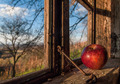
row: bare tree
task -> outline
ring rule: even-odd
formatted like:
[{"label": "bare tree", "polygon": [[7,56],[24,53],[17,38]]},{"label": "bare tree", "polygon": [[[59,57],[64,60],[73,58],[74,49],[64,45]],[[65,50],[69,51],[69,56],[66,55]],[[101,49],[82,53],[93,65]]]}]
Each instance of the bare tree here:
[{"label": "bare tree", "polygon": [[40,38],[44,35],[40,32],[44,31],[42,30],[43,28],[42,26],[40,30],[39,28],[39,31],[34,30],[31,28],[30,27],[31,23],[30,25],[27,20],[24,19],[20,16],[15,16],[12,18],[5,18],[3,19],[3,23],[0,28],[0,35],[2,39],[1,41],[0,39],[0,43],[9,51],[10,57],[14,58],[13,59],[12,68],[12,77],[15,77],[16,72],[15,67],[17,62],[26,52],[29,47],[34,44],[38,44],[38,40],[40,40]]},{"label": "bare tree", "polygon": [[79,10],[79,6],[78,8],[79,3],[77,2],[75,1],[77,0],[70,0],[70,14],[69,12],[70,18],[75,18],[76,20],[71,26],[70,24],[70,28],[69,31],[70,29],[70,34],[75,30],[76,30],[78,25],[80,24],[78,23],[84,22],[86,26],[87,22],[86,17],[88,16],[87,12],[84,13],[84,15],[82,11],[77,12],[75,12]]},{"label": "bare tree", "polygon": [[[28,25],[30,26],[30,29],[34,24],[35,23],[38,21],[39,21],[39,23],[41,18],[43,22],[44,18],[44,0],[12,0],[7,2],[11,5],[13,5],[13,8],[17,6],[23,6],[27,9],[32,11],[32,15],[30,15],[30,18],[32,19],[30,19],[26,18],[30,21],[28,22],[32,25]],[[43,24],[44,26],[44,21]],[[41,17],[42,15],[42,19]],[[32,17],[33,18],[31,18],[31,17]]]},{"label": "bare tree", "polygon": [[88,14],[86,9],[85,11],[85,8],[80,5],[77,1],[78,0],[68,0],[70,1],[69,5],[70,3],[70,8],[69,12],[70,10],[69,14],[70,18],[69,18],[71,22],[69,23],[71,23],[69,27],[70,35],[70,57],[73,59],[79,57],[80,57],[81,52],[84,47],[86,45],[86,41],[83,47],[83,45],[84,41],[83,43],[83,39],[86,39],[87,37],[86,33],[87,35],[87,18]]},{"label": "bare tree", "polygon": [[[75,20],[73,24],[69,26],[70,35],[72,36],[72,34],[77,28],[79,24],[79,23],[84,22],[85,22],[85,27],[83,29],[82,34],[80,40],[80,42],[82,38],[86,28],[87,28],[86,24],[87,26],[87,22],[86,17],[88,16],[87,13],[82,14],[78,14],[82,12],[80,12],[77,14],[76,15],[75,11],[77,8],[79,3],[75,0],[68,0],[70,1],[69,6],[70,4],[70,11],[69,9],[70,13],[69,11],[70,18],[76,18],[76,22]],[[31,21],[31,27],[33,25],[37,18],[39,18],[40,12],[44,10],[44,5],[42,5],[44,0],[12,0],[11,3],[14,7],[16,6],[20,6],[24,5],[25,7],[29,9],[33,9],[34,7],[34,11],[35,10],[33,14],[34,16],[34,17]],[[70,40],[72,43],[71,39]]]},{"label": "bare tree", "polygon": [[[27,1],[23,0],[13,0],[9,3],[12,4],[13,4],[14,7],[18,5],[21,6],[22,5],[26,6],[26,8],[30,9],[34,8],[35,12],[34,10],[34,19],[32,21],[31,27],[35,21],[39,16],[42,10],[43,12],[44,8],[44,5],[42,5],[44,1],[45,0],[25,0]],[[76,30],[77,27],[80,22],[81,24],[81,22],[86,20],[87,14],[86,12],[84,15],[76,14],[75,11],[78,6],[79,2],[78,4],[77,0],[68,0],[70,1],[69,6],[70,4],[70,11],[69,15],[70,13],[70,18],[76,18],[76,22],[74,22],[74,24],[70,26],[69,31],[70,29],[70,34],[75,30]]]}]

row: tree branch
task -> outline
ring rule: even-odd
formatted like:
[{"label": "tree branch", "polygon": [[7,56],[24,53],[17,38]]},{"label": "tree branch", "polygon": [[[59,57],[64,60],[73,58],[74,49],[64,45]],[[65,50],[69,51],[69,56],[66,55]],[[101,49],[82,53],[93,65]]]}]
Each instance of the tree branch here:
[{"label": "tree branch", "polygon": [[70,27],[70,34],[76,29],[78,24],[88,16],[88,14],[85,14],[84,16],[79,19],[77,19],[79,20],[75,22],[77,23],[75,23],[71,26]]}]

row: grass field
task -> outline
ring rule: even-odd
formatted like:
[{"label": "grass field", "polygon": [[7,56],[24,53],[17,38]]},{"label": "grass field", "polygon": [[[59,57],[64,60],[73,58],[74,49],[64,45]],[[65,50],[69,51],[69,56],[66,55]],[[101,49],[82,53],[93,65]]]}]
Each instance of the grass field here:
[{"label": "grass field", "polygon": [[[44,69],[46,65],[44,65],[45,63],[43,62],[48,61],[44,59],[44,52],[43,54],[44,50],[44,47],[41,48],[32,50],[28,52],[26,52],[26,54],[21,57],[16,64],[16,76],[19,76],[33,72]],[[12,78],[11,76],[12,74],[13,58],[14,57],[10,57],[9,59],[9,52],[7,51],[5,51],[1,53],[0,60],[0,80],[4,80]],[[20,54],[21,50],[19,50],[19,52]]]},{"label": "grass field", "polygon": [[[37,48],[30,50],[27,52],[26,53],[26,54],[21,57],[16,64],[16,77],[19,76],[33,72],[44,69],[46,65],[43,64],[49,60],[45,60],[44,55],[44,46],[41,48]],[[0,80],[4,80],[12,78],[11,76],[12,74],[13,58],[14,57],[9,57],[9,52],[7,51],[2,52],[4,51],[0,52]],[[73,45],[70,45],[70,58],[73,59],[81,57],[81,53],[83,49],[85,46],[86,45],[80,46],[77,44]],[[21,51],[20,49],[18,54],[22,52],[22,49]]]},{"label": "grass field", "polygon": [[77,43],[73,45],[70,45],[70,58],[73,59],[80,58],[81,56],[81,54],[84,48],[87,44],[86,42],[82,43]]}]

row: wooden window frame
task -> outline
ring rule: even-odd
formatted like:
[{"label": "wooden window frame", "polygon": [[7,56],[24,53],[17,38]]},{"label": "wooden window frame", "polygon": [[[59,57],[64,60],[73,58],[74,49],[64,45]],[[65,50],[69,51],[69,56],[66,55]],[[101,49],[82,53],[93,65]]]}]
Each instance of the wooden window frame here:
[{"label": "wooden window frame", "polygon": [[9,79],[1,81],[0,82],[0,83],[5,84],[19,84],[23,83],[21,84],[26,83],[41,83],[47,80],[48,78],[53,77],[55,76],[53,72],[53,65],[52,67],[53,63],[52,50],[52,36],[49,34],[51,34],[53,25],[51,24],[53,24],[52,20],[53,20],[52,16],[53,17],[52,13],[53,15],[53,8],[52,10],[53,5],[53,1],[51,0],[44,0],[44,6],[45,4],[44,9],[44,22],[45,20],[44,25],[45,23],[44,27],[44,31],[45,29],[44,34],[45,32],[44,37],[45,44],[44,42],[45,46],[44,44],[45,52],[46,59],[48,60],[48,68],[38,71],[34,72],[24,75],[17,77],[16,77]]},{"label": "wooden window frame", "polygon": [[[45,20],[44,30],[45,36],[44,34],[45,42],[45,55],[49,58],[45,58],[48,60],[49,67],[50,68],[39,71],[31,73],[18,77],[17,77],[3,81],[0,82],[1,83],[8,84],[8,83],[12,84],[17,83],[41,83],[48,80],[48,78],[54,77],[60,75],[61,73],[66,72],[71,68],[71,65],[69,65],[67,59],[63,56],[58,53],[60,52],[57,52],[57,47],[58,45],[61,46],[63,51],[69,56],[69,0],[45,0],[44,16]],[[93,8],[87,0],[75,0],[77,1],[82,5],[88,10],[93,12]],[[74,59],[76,60],[72,60],[77,64],[82,64],[82,62],[78,61],[81,59]],[[92,18],[93,20],[93,17]]]},{"label": "wooden window frame", "polygon": [[[88,29],[91,31],[91,35],[87,38],[90,38],[89,41],[90,44],[95,44],[96,42],[96,0],[92,0],[94,1],[90,3],[90,2],[87,1],[89,0],[76,0],[77,2],[81,4],[81,5],[87,9],[90,15],[89,19],[91,19],[91,23],[90,21],[88,25],[93,25]],[[81,65],[82,63],[81,58],[76,58],[78,59],[73,59],[73,60],[77,65]],[[71,66],[72,68],[74,67],[72,66]],[[91,5],[91,3],[92,3],[92,4]]]}]

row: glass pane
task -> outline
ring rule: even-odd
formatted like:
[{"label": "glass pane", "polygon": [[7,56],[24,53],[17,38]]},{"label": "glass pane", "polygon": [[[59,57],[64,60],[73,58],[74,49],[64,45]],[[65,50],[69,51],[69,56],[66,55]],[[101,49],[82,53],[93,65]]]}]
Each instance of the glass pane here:
[{"label": "glass pane", "polygon": [[81,57],[81,53],[84,47],[88,44],[87,41],[87,26],[88,28],[87,24],[88,25],[87,23],[88,17],[87,18],[88,14],[87,8],[86,10],[82,5],[78,3],[74,0],[70,0],[69,7],[70,5],[69,12],[69,16],[70,14],[69,21],[70,19],[69,24],[70,38],[70,58],[72,59],[79,58]]},{"label": "glass pane", "polygon": [[47,62],[48,64],[48,60],[45,59],[44,52],[44,0],[0,0],[0,80],[4,80],[19,76],[33,72],[40,70],[41,70],[48,67]]}]

